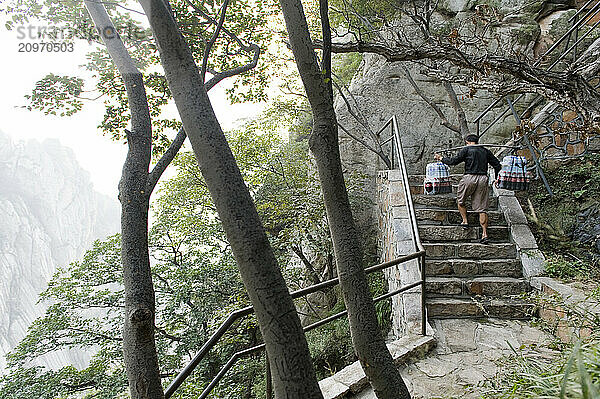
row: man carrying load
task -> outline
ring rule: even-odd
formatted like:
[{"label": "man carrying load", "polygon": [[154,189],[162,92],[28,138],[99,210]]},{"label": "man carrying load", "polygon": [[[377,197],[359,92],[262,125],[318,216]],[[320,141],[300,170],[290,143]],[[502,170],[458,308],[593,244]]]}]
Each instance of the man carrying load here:
[{"label": "man carrying load", "polygon": [[480,243],[485,244],[489,243],[487,231],[488,223],[488,217],[487,213],[489,194],[488,175],[487,177],[488,163],[495,169],[495,180],[501,168],[500,162],[487,148],[478,145],[479,137],[475,135],[468,135],[465,139],[466,144],[455,157],[443,157],[437,153],[434,156],[435,159],[449,165],[456,165],[465,161],[465,172],[459,183],[457,193],[457,199],[458,209],[462,218],[461,227],[468,228],[467,210],[465,204],[467,198],[471,197],[473,211],[479,212],[479,221],[482,228],[482,234]]}]

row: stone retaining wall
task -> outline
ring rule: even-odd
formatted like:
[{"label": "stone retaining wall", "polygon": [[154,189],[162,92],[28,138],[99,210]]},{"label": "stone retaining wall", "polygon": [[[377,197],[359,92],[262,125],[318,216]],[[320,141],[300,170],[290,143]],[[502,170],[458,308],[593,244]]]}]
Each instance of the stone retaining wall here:
[{"label": "stone retaining wall", "polygon": [[[377,178],[378,228],[378,246],[380,261],[386,262],[415,252],[415,244],[412,237],[411,226],[406,206],[406,199],[402,179],[402,172],[398,170],[379,171]],[[393,334],[397,337],[412,333],[419,333],[421,326],[421,301],[420,286],[392,298],[392,311],[393,317],[392,324]],[[384,273],[387,278],[390,292],[417,281],[421,278],[417,259],[386,269]]]},{"label": "stone retaining wall", "polygon": [[534,277],[531,281],[532,286],[542,293],[546,297],[542,302],[539,313],[540,317],[551,325],[554,329],[554,335],[558,337],[562,342],[572,342],[574,339],[588,337],[592,334],[593,324],[590,320],[598,320],[600,317],[600,303],[590,297],[582,290],[570,284],[566,284],[552,278],[546,277]]}]

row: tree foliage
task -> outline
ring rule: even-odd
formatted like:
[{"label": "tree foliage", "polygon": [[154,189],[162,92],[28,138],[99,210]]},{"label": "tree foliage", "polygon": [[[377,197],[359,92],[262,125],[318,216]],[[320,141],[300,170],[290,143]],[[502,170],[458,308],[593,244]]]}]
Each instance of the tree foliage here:
[{"label": "tree foliage", "polygon": [[[46,41],[75,40],[82,44],[86,41],[91,45],[81,72],[78,76],[62,76],[51,73],[38,80],[31,93],[27,95],[25,108],[59,116],[70,116],[81,110],[88,101],[102,101],[106,109],[99,126],[102,132],[116,140],[125,140],[124,130],[128,127],[131,117],[124,85],[120,76],[104,47],[99,46],[102,32],[97,32],[83,5],[74,1],[43,0],[8,0],[0,9],[8,18],[5,28],[13,30],[30,29],[24,24],[47,23],[48,27],[36,30]],[[180,128],[180,124],[168,110],[172,97],[162,72],[158,72],[160,64],[157,49],[149,29],[140,22],[138,5],[132,1],[118,3],[106,2],[105,6],[120,36],[143,75],[153,123],[153,150],[155,155],[160,154],[166,150],[173,132]],[[253,45],[264,50],[271,46],[278,33],[269,27],[276,11],[273,1],[256,2],[248,0],[237,0],[228,5],[228,12],[223,32],[212,44],[206,64],[206,70],[213,81],[218,83],[230,71],[245,65],[255,56]],[[201,65],[224,2],[211,1],[177,0],[170,3],[182,34],[190,44],[195,60]],[[256,67],[236,77],[227,91],[229,99],[234,102],[266,100],[270,80],[269,76],[279,65],[278,59],[269,52],[263,51]]]},{"label": "tree foliage", "polygon": [[[127,380],[123,369],[121,323],[124,304],[120,252],[120,234],[95,243],[80,260],[58,269],[39,299],[50,304],[45,314],[31,325],[27,335],[9,356],[9,372],[0,379],[0,398],[35,397],[87,397],[115,398],[126,392]],[[192,154],[184,151],[174,162],[178,173],[162,184],[153,207],[153,220],[150,232],[150,249],[157,307],[156,324],[157,348],[165,383],[186,364],[230,312],[248,305],[248,300],[213,203]],[[288,282],[292,287],[302,287],[313,283],[315,274],[320,281],[329,277],[325,271],[333,271],[332,252],[319,186],[312,171],[305,141],[282,141],[277,131],[280,124],[271,112],[227,137],[266,226]],[[180,396],[199,394],[225,361],[236,351],[261,342],[258,326],[252,317],[238,323],[200,366],[182,389]],[[264,390],[264,361],[260,355],[242,362],[226,375],[212,397],[240,398]],[[314,332],[309,341],[321,374],[341,368],[345,363],[334,362],[333,342],[345,351],[347,360],[353,359],[348,335],[343,323],[324,332]],[[90,364],[81,371],[70,365],[55,371],[38,366],[45,356],[66,349],[82,351],[92,356]],[[350,178],[354,206],[364,206],[366,200],[361,195],[359,179]],[[314,270],[307,267],[293,252],[299,246]],[[299,308],[310,312],[304,301],[298,301]],[[336,294],[332,293],[331,308],[336,304]],[[322,314],[310,314],[314,320]],[[339,311],[339,305],[330,311]]]}]

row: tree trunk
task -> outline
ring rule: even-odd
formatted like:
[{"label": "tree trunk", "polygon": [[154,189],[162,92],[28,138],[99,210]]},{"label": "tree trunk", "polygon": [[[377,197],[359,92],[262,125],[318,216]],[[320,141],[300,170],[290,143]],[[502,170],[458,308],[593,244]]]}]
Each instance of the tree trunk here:
[{"label": "tree trunk", "polygon": [[212,108],[199,72],[187,44],[177,29],[174,19],[162,0],[140,0],[150,22],[159,50],[166,77],[184,126],[191,143],[201,171],[215,204],[256,314],[266,346],[272,373],[276,398],[322,398],[312,365],[307,343],[296,311],[251,197],[245,184]]},{"label": "tree trunk", "polygon": [[341,288],[348,314],[353,345],[362,366],[376,394],[379,399],[389,399],[410,398],[410,395],[386,346],[379,328],[373,303],[362,264],[362,252],[359,235],[354,223],[343,175],[339,150],[337,124],[333,103],[332,93],[318,65],[300,0],[280,0],[286,23],[291,47],[313,112],[314,124],[309,141],[309,146],[315,158],[323,193],[326,210],[333,242]]},{"label": "tree trunk", "polygon": [[185,140],[185,131],[181,130],[169,148],[150,174],[149,169],[151,157],[152,135],[151,120],[143,78],[118,35],[102,3],[94,1],[86,0],[85,5],[105,45],[110,56],[122,77],[128,96],[128,103],[131,114],[131,131],[127,131],[128,153],[123,167],[121,180],[119,184],[119,198],[121,205],[122,262],[125,300],[125,317],[123,331],[123,343],[124,361],[132,399],[163,399],[164,395],[161,380],[154,336],[155,300],[148,249],[148,216],[150,195],[163,172],[172,160]]},{"label": "tree trunk", "polygon": [[[129,150],[123,169],[122,176],[119,186],[119,196],[122,206],[121,226],[122,236],[122,256],[125,299],[125,316],[123,332],[123,340],[124,360],[128,377],[131,396],[134,399],[164,399],[154,338],[155,301],[148,250],[148,219],[149,195],[145,192],[149,167],[151,139],[150,134],[133,128],[127,135]],[[131,79],[141,92],[144,88],[140,75],[139,79]],[[129,78],[124,76],[124,81]]]},{"label": "tree trunk", "polygon": [[468,122],[464,111],[459,101],[453,86],[450,82],[444,80],[443,86],[448,95],[451,104],[456,113],[458,124],[460,127],[460,132],[463,138],[463,139],[470,134],[470,130],[468,126]]}]

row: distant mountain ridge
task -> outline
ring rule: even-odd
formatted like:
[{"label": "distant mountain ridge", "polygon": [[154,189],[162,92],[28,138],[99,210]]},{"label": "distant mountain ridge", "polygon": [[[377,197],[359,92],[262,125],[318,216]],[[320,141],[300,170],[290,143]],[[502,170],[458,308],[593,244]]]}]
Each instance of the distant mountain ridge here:
[{"label": "distant mountain ridge", "polygon": [[[82,256],[95,240],[119,231],[119,202],[94,191],[88,173],[77,163],[73,151],[53,139],[14,143],[9,136],[0,131],[0,373],[6,364],[4,357],[24,336],[30,323],[44,312],[44,306],[37,304],[38,294],[42,291],[58,266],[65,266]],[[87,359],[87,355],[74,352],[65,352],[43,358],[47,366],[55,368],[65,364],[83,365]]]}]

